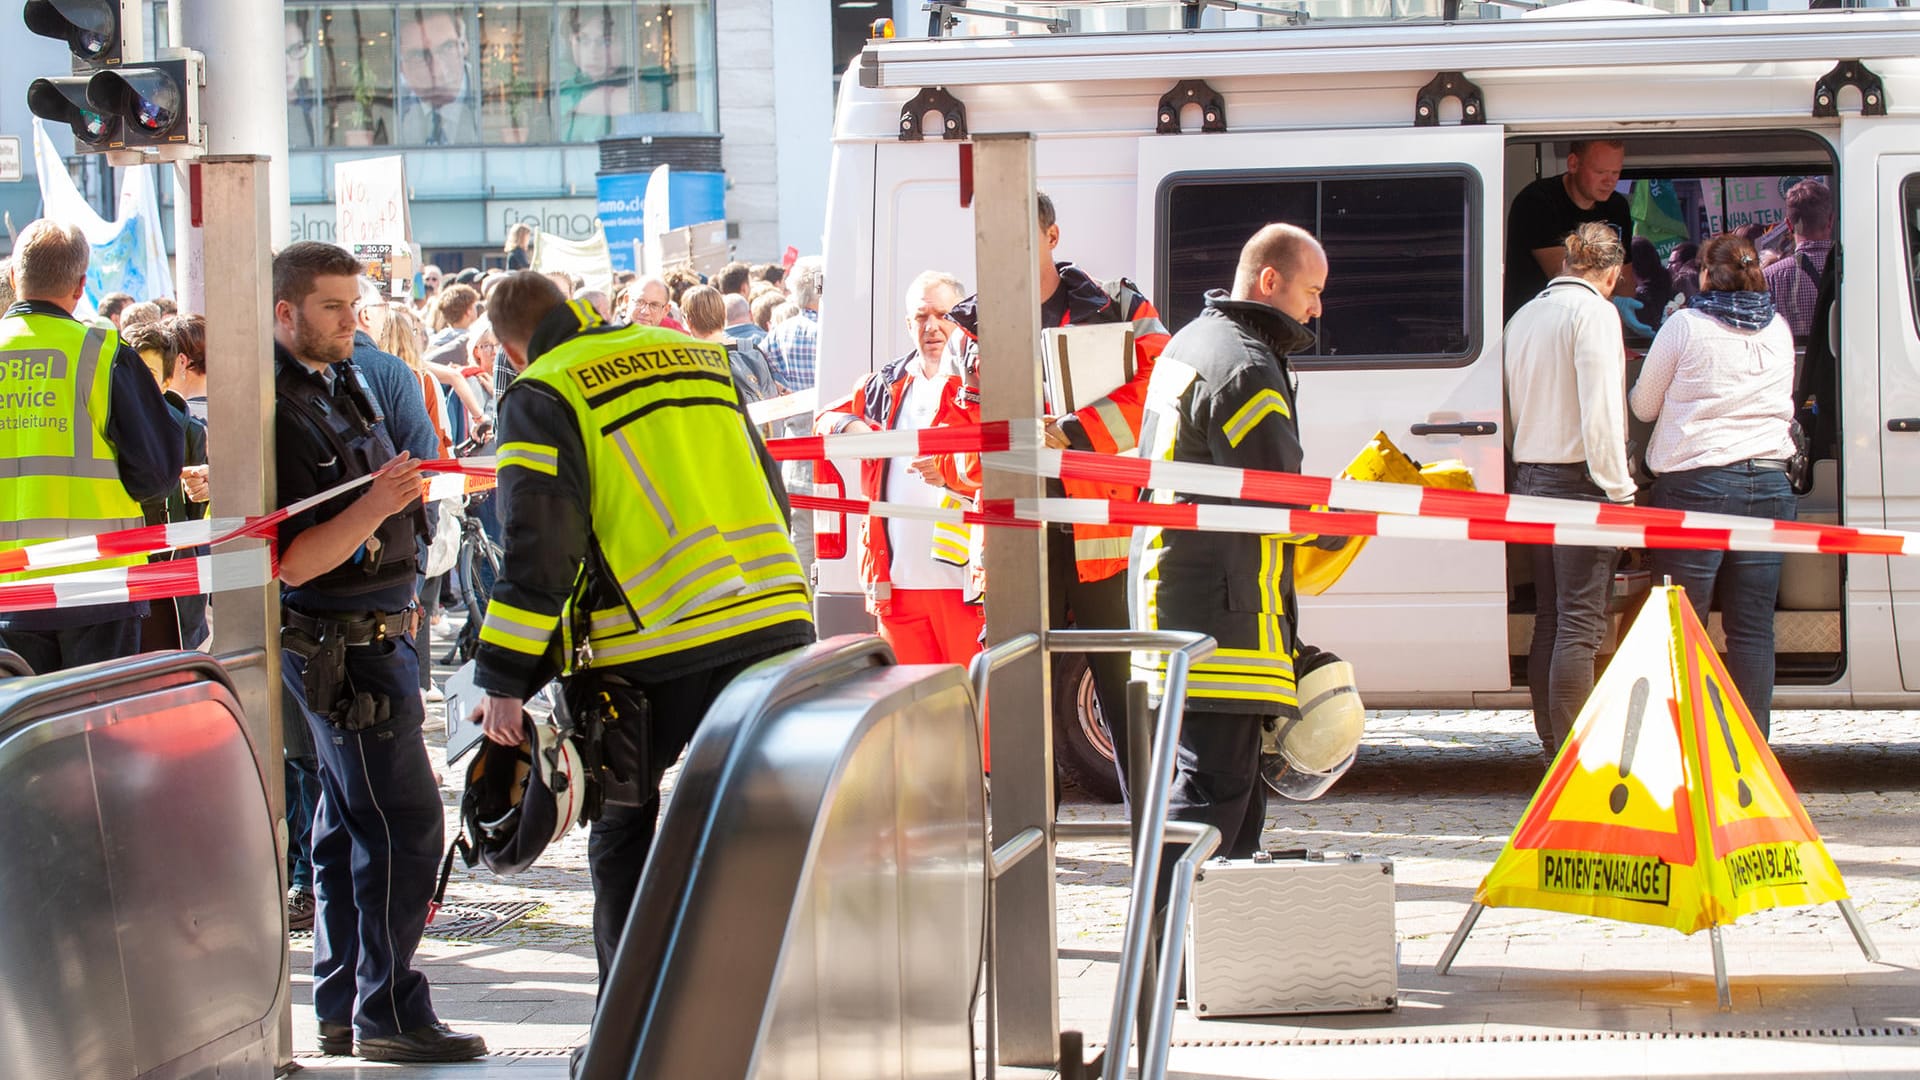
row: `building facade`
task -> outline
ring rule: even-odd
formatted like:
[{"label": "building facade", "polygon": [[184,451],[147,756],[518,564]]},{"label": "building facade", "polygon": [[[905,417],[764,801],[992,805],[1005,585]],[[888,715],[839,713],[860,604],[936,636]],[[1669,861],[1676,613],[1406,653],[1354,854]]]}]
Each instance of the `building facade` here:
[{"label": "building facade", "polygon": [[[818,252],[823,227],[833,97],[832,0],[500,0],[488,3],[398,3],[391,0],[286,0],[284,39],[292,212],[290,234],[278,241],[334,239],[334,164],[347,159],[398,153],[406,160],[412,235],[427,259],[446,267],[497,265],[508,230],[520,221],[571,239],[587,239],[597,228],[601,138],[718,138],[725,177],[725,213],[739,258],[775,261],[787,246]],[[9,35],[14,63],[0,79],[0,135],[20,136],[27,161],[22,182],[0,185],[0,202],[18,228],[37,214],[38,190],[32,159],[32,118],[23,105],[28,81],[66,69],[63,44],[21,32]],[[148,40],[165,47],[166,4],[156,3]],[[72,144],[64,129],[53,136],[64,153]]]}]

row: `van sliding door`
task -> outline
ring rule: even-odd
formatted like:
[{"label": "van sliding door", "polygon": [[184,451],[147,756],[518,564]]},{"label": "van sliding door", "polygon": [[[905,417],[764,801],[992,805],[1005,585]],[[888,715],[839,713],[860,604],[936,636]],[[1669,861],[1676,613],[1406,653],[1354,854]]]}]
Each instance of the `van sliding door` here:
[{"label": "van sliding door", "polygon": [[[1870,221],[1874,226],[1870,243],[1857,246],[1849,232],[1845,263],[1848,317],[1858,313],[1877,324],[1879,362],[1879,415],[1870,419],[1877,431],[1887,528],[1920,531],[1920,281],[1920,165],[1920,154],[1884,154],[1864,176],[1877,182]],[[1920,690],[1920,558],[1895,557],[1888,560],[1895,642],[1902,686],[1907,690]],[[1854,684],[1857,691],[1874,679],[1856,665]],[[1849,355],[1861,355],[1855,345],[1872,343],[1871,336],[1861,343],[1847,342]],[[1846,436],[1850,443],[1866,439],[1866,432]],[[1855,303],[1865,289],[1867,304]],[[1856,661],[1866,654],[1855,648]]]},{"label": "van sliding door", "polygon": [[[1199,311],[1206,290],[1229,287],[1240,248],[1259,226],[1283,220],[1313,231],[1328,249],[1331,268],[1313,354],[1294,359],[1300,378],[1299,416],[1309,474],[1337,474],[1378,430],[1421,463],[1460,457],[1471,467],[1480,491],[1504,491],[1501,271],[1504,220],[1502,128],[1490,125],[1422,129],[1190,135],[1142,139],[1139,154],[1139,248],[1135,260],[1147,291],[1175,331]],[[1301,639],[1351,659],[1370,702],[1408,694],[1469,704],[1471,692],[1510,688],[1505,552],[1498,543],[1373,541],[1331,591],[1302,599]]]}]

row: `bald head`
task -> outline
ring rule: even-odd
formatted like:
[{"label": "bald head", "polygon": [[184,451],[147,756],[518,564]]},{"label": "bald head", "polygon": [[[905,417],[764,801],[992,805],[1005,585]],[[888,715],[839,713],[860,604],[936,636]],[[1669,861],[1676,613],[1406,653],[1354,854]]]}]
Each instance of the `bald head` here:
[{"label": "bald head", "polygon": [[1243,248],[1236,272],[1232,293],[1234,299],[1267,303],[1303,324],[1321,314],[1320,298],[1327,277],[1328,265],[1324,250],[1311,233],[1290,224],[1274,223],[1266,226],[1254,235]]}]

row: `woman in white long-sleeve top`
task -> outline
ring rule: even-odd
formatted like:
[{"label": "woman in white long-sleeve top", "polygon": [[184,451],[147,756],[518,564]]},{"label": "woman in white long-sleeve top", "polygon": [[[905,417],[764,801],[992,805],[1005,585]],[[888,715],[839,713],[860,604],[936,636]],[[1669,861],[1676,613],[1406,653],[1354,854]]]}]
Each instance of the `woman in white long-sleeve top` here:
[{"label": "woman in white long-sleeve top", "polygon": [[[1517,494],[1630,504],[1636,494],[1626,455],[1624,347],[1620,316],[1609,298],[1621,273],[1627,250],[1617,232],[1607,223],[1587,223],[1565,238],[1565,271],[1516,312],[1506,327],[1505,368],[1510,442]],[[1531,551],[1537,610],[1527,672],[1537,733],[1549,758],[1559,751],[1593,686],[1595,655],[1606,630],[1606,608],[1617,551],[1611,548],[1535,545]]]},{"label": "woman in white long-sleeve top", "polygon": [[[1646,455],[1649,468],[1656,474],[1651,500],[1657,507],[1792,520],[1797,506],[1786,468],[1795,448],[1789,431],[1793,415],[1794,345],[1787,321],[1776,313],[1753,244],[1735,234],[1723,234],[1710,239],[1700,252],[1700,293],[1661,328],[1629,398],[1635,416],[1655,424]],[[1728,673],[1763,735],[1767,734],[1775,670],[1774,617],[1783,556],[1775,553],[1656,549],[1649,554],[1652,574],[1684,587],[1703,624],[1717,592],[1726,639]]]}]

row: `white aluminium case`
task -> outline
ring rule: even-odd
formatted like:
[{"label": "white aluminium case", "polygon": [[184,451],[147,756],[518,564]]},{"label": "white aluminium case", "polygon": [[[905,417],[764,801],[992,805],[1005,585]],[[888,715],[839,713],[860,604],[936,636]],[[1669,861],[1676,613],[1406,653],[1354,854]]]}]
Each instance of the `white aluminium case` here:
[{"label": "white aluminium case", "polygon": [[1397,1005],[1397,953],[1394,875],[1391,861],[1377,856],[1293,852],[1275,856],[1263,852],[1248,860],[1213,859],[1203,866],[1196,882],[1186,948],[1188,1008],[1199,1018],[1299,1013],[1390,1010]]}]

